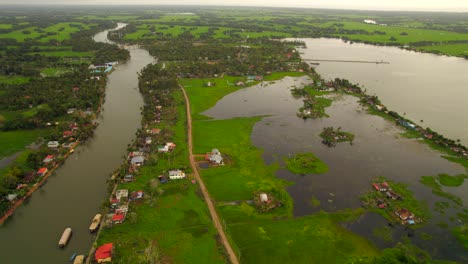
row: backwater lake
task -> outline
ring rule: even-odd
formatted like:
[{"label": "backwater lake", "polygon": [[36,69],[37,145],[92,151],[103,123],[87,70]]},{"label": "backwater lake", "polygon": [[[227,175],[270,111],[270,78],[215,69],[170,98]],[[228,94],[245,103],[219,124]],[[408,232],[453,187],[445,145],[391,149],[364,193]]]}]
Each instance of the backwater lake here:
[{"label": "backwater lake", "polygon": [[[295,115],[302,104],[302,99],[294,99],[290,90],[295,87],[301,87],[313,81],[308,77],[287,77],[279,81],[267,82],[251,87],[239,90],[224,97],[212,108],[203,113],[216,119],[228,119],[236,117],[266,116],[254,126],[251,138],[254,145],[263,151],[263,158],[268,165],[277,162],[284,168],[283,157],[290,157],[297,153],[312,152],[329,166],[329,172],[318,175],[296,175],[283,168],[277,171],[277,176],[295,183],[286,189],[294,200],[294,215],[300,217],[322,210],[331,212],[348,208],[356,208],[362,206],[359,197],[370,189],[371,178],[378,176],[384,176],[394,181],[406,183],[417,199],[426,201],[433,212],[435,202],[445,200],[432,194],[431,189],[423,185],[419,181],[421,176],[429,176],[441,173],[455,174],[466,173],[465,168],[458,164],[452,163],[440,157],[441,153],[435,151],[416,140],[401,137],[402,130],[393,123],[376,116],[368,114],[358,103],[358,98],[348,95],[337,94],[332,96],[334,102],[325,112],[331,117],[311,120],[304,120]],[[457,242],[448,229],[442,228],[437,225],[440,221],[446,221],[450,229],[455,223],[448,222],[447,217],[455,211],[447,208],[444,216],[434,212],[427,225],[417,230],[415,236],[411,238],[414,244],[426,250],[433,256],[453,260],[468,260],[468,254],[461,244]],[[382,248],[392,246],[408,235],[402,226],[392,228],[394,240],[390,242],[373,235],[373,229],[386,227],[388,223],[382,216],[372,213],[366,213],[356,221],[344,225],[350,230],[364,236]],[[330,148],[321,143],[320,132],[327,126],[339,127],[354,134],[355,138],[352,145],[348,143],[340,143],[336,147]],[[468,184],[454,188],[444,188],[448,192],[458,195],[464,202],[468,202]],[[421,239],[417,234],[423,232],[430,235],[435,239],[428,241]],[[314,207],[311,202],[312,196],[321,201],[319,206]]]}]

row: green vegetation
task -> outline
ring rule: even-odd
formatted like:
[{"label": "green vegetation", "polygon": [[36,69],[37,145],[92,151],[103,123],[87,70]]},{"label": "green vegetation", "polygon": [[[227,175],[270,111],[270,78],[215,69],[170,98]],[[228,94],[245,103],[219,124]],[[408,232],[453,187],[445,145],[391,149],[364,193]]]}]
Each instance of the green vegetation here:
[{"label": "green vegetation", "polygon": [[24,149],[25,147],[34,142],[40,137],[44,137],[50,134],[51,130],[49,129],[37,129],[33,130],[26,130],[16,131],[0,132],[0,145],[2,146],[0,149],[0,159],[4,157],[8,156]]},{"label": "green vegetation", "polygon": [[468,175],[463,175],[463,174],[452,176],[445,174],[439,174],[438,177],[439,183],[445,186],[457,187],[462,185],[465,179],[468,179]]},{"label": "green vegetation", "polygon": [[455,203],[456,205],[461,206],[463,205],[463,201],[458,197],[442,190],[441,179],[445,179],[443,180],[445,184],[453,184],[448,186],[458,186],[455,184],[457,184],[467,176],[465,175],[461,175],[453,177],[448,175],[441,174],[437,176],[422,176],[420,180],[421,183],[431,188],[432,188],[432,193],[436,194],[437,195],[448,199]]},{"label": "green vegetation", "polygon": [[328,166],[318,158],[312,153],[299,153],[293,157],[286,159],[287,169],[296,174],[319,174],[324,173],[328,171]]},{"label": "green vegetation", "polygon": [[329,146],[333,146],[338,142],[350,142],[351,145],[354,139],[354,135],[351,133],[343,131],[341,131],[341,127],[338,127],[336,130],[332,127],[325,127],[319,136],[324,140],[321,142]]},{"label": "green vegetation", "polygon": [[387,226],[382,226],[384,227],[374,228],[373,231],[373,235],[384,240],[385,241],[391,241],[393,240],[392,235],[392,230],[391,228]]},{"label": "green vegetation", "polygon": [[317,198],[316,197],[312,197],[310,201],[311,205],[314,207],[319,207],[321,205],[321,201]]},{"label": "green vegetation", "polygon": [[452,229],[452,232],[457,239],[461,242],[466,249],[468,249],[468,224],[465,224]]}]

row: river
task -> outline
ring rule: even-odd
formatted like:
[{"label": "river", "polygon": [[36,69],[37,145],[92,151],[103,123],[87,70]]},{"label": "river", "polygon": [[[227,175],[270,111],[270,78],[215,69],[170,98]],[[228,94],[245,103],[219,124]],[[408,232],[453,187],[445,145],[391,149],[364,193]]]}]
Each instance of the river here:
[{"label": "river", "polygon": [[[367,114],[359,105],[357,98],[347,95],[339,95],[335,97],[332,106],[325,110],[331,117],[306,121],[297,117],[296,113],[303,100],[291,97],[290,87],[300,87],[312,81],[307,77],[293,78],[287,77],[282,80],[263,86],[259,85],[237,91],[224,97],[212,108],[202,114],[218,119],[224,119],[245,116],[267,116],[255,124],[251,137],[253,144],[263,150],[263,158],[268,165],[277,162],[284,167],[283,158],[302,152],[313,152],[329,166],[329,172],[319,175],[296,175],[285,169],[277,170],[277,177],[296,183],[286,188],[294,201],[294,216],[304,216],[321,210],[335,211],[347,208],[356,208],[361,206],[359,196],[370,189],[370,182],[373,177],[385,176],[395,181],[406,183],[418,199],[428,202],[429,207],[433,210],[435,202],[442,199],[431,193],[431,189],[418,182],[421,176],[442,173],[455,174],[464,173],[465,169],[458,164],[452,163],[440,157],[440,153],[417,141],[403,138],[399,134],[403,131],[392,122],[387,121],[380,117]],[[468,259],[468,254],[447,229],[440,228],[437,223],[441,221],[447,221],[450,227],[455,223],[446,220],[454,212],[447,209],[446,215],[442,216],[434,212],[433,217],[426,226],[417,232],[418,236],[413,238],[413,242],[427,250],[434,256],[456,260],[461,258]],[[392,245],[406,235],[402,228],[393,229],[395,240],[391,243],[386,243],[373,235],[373,229],[385,226],[387,222],[381,216],[365,215],[357,222],[349,225],[349,229],[371,240],[377,245],[383,247]],[[319,133],[327,126],[341,127],[345,131],[355,134],[353,145],[342,143],[333,148],[322,145]],[[446,190],[459,196],[466,205],[468,201],[468,183],[460,187]],[[431,241],[424,241],[418,237],[422,231],[437,238]],[[320,201],[320,206],[315,206],[310,203],[312,196]]]},{"label": "river", "polygon": [[[106,181],[114,170],[119,167],[126,152],[127,145],[135,138],[135,133],[141,125],[141,108],[144,103],[138,89],[138,72],[148,64],[154,61],[147,51],[131,45],[129,49],[131,57],[127,62],[116,66],[113,72],[109,75],[103,109],[97,120],[99,124],[93,137],[79,147],[49,179],[46,185],[34,193],[27,203],[17,209],[12,217],[5,222],[0,228],[1,263],[25,263],[65,263],[74,252],[81,254],[87,254],[94,238],[87,229],[94,215],[100,211],[101,204],[107,197],[107,185]],[[72,227],[73,235],[65,249],[59,249],[57,245],[60,237],[66,227]],[[95,41],[111,43],[107,38],[107,30],[94,36]],[[126,25],[119,23],[118,29]]]},{"label": "river", "polygon": [[388,108],[403,115],[424,127],[429,127],[451,139],[460,139],[464,145],[468,145],[468,102],[468,60],[460,58],[434,55],[405,50],[394,47],[385,47],[356,43],[350,44],[338,39],[325,39],[302,39],[308,47],[300,50],[302,59],[381,61],[389,62],[389,64],[326,62],[320,61],[316,69],[325,79],[344,78],[354,83],[359,83],[366,89],[368,94],[376,94]]}]

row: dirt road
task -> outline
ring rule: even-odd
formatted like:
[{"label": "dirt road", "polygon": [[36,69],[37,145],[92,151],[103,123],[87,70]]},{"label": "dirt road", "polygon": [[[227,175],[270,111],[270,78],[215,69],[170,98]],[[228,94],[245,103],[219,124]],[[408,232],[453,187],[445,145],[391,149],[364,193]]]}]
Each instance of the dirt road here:
[{"label": "dirt road", "polygon": [[227,238],[221,223],[213,202],[199,174],[195,161],[193,153],[192,127],[192,123],[190,106],[190,102],[188,97],[184,88],[180,85],[184,95],[186,103],[187,116],[188,138],[188,143],[189,155],[190,163],[194,173],[195,178],[198,182],[204,198],[210,212],[214,225],[218,232],[220,236],[222,242],[224,246],[229,257],[230,262],[233,264],[239,264],[239,261]]}]

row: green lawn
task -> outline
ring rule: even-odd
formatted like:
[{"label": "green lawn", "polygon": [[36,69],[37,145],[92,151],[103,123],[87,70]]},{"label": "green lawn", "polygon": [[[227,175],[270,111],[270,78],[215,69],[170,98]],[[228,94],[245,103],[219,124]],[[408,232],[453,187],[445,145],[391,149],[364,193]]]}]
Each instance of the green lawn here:
[{"label": "green lawn", "polygon": [[16,131],[0,132],[0,145],[2,146],[0,149],[0,158],[6,157],[24,149],[27,146],[37,140],[37,138],[47,136],[51,131],[47,129],[37,129],[35,130],[20,130]]}]

